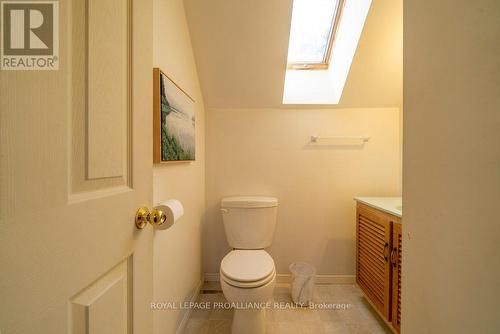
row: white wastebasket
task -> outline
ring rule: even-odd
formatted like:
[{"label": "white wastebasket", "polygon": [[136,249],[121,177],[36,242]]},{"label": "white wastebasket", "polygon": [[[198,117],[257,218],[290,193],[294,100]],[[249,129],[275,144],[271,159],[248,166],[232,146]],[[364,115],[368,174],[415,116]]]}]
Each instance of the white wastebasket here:
[{"label": "white wastebasket", "polygon": [[291,288],[292,300],[296,303],[302,306],[309,306],[312,301],[314,292],[316,269],[311,265],[307,263],[301,262],[297,262],[291,264],[289,268],[292,274],[292,286]]}]

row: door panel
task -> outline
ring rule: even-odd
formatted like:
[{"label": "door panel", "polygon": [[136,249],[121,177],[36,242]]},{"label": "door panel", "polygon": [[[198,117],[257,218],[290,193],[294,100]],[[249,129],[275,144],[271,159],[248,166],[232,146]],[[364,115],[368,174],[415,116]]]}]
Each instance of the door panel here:
[{"label": "door panel", "polygon": [[101,190],[107,193],[110,188],[125,190],[131,185],[131,138],[132,68],[131,50],[132,44],[132,23],[131,2],[119,0],[77,0],[72,3],[72,12],[73,22],[71,34],[72,61],[71,65],[72,83],[72,116],[71,121],[72,163],[70,172],[72,183],[71,193],[77,201],[79,193]]},{"label": "door panel", "polygon": [[388,319],[390,319],[390,280],[391,270],[389,260],[389,256],[391,241],[391,221],[376,211],[364,205],[358,204],[357,209],[357,269],[356,280],[359,286],[369,298],[373,305]]},{"label": "door panel", "polygon": [[59,4],[60,64],[58,71],[0,71],[0,182],[0,329],[2,334],[19,333],[74,333],[87,332],[106,333],[152,333],[152,316],[149,306],[152,295],[152,229],[136,230],[133,219],[137,207],[151,203],[152,190],[151,131],[152,88],[151,83],[152,57],[152,1],[88,0],[60,0]]},{"label": "door panel", "polygon": [[87,144],[87,179],[123,176],[126,169],[127,138],[128,134],[129,105],[130,69],[129,54],[131,21],[130,16],[130,7],[127,0],[86,0],[86,28],[84,32],[86,36],[73,36],[73,41],[82,40],[87,42],[87,50],[86,55],[82,55],[86,60],[86,66],[80,69],[86,71],[86,90],[80,93],[86,95]]},{"label": "door panel", "polygon": [[131,299],[133,294],[130,273],[130,269],[132,265],[132,258],[124,261],[80,292],[70,300],[70,309],[69,314],[70,318],[69,325],[71,334],[107,334],[111,333],[122,334],[127,334],[130,325],[129,320],[132,319],[132,310]]}]

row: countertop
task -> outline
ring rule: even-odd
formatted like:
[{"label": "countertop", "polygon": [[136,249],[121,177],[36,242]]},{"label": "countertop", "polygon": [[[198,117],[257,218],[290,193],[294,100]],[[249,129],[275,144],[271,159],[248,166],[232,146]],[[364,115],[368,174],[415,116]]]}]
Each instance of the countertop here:
[{"label": "countertop", "polygon": [[354,197],[356,201],[380,210],[390,214],[398,217],[402,217],[402,197]]}]

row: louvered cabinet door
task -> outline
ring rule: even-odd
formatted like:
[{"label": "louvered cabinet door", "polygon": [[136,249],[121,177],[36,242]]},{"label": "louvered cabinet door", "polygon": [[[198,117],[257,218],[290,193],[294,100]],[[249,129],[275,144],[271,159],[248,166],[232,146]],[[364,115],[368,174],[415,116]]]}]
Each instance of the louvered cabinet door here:
[{"label": "louvered cabinet door", "polygon": [[391,271],[389,260],[389,256],[391,243],[391,222],[387,217],[364,205],[358,203],[357,210],[357,272],[356,279],[359,286],[372,303],[384,317],[390,321],[390,313],[391,307],[390,303]]},{"label": "louvered cabinet door", "polygon": [[393,248],[391,252],[392,276],[392,324],[395,330],[399,333],[401,325],[401,279],[402,257],[402,225],[396,222],[393,226]]}]

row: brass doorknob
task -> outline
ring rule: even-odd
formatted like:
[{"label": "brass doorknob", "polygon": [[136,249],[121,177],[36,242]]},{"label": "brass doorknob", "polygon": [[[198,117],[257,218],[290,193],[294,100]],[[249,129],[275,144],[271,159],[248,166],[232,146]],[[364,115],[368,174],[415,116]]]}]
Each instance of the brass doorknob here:
[{"label": "brass doorknob", "polygon": [[138,229],[144,229],[148,222],[155,228],[160,228],[164,224],[166,220],[166,216],[164,212],[160,210],[154,209],[150,212],[147,207],[140,207],[137,211],[135,217],[135,224]]}]

